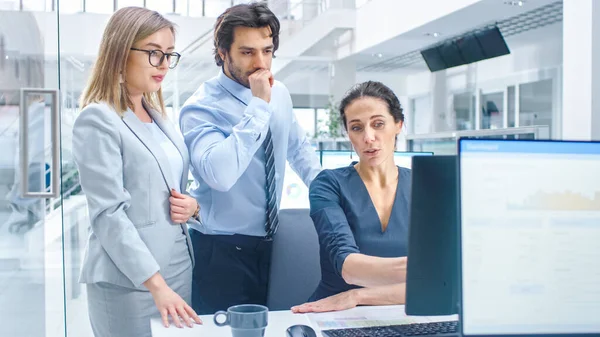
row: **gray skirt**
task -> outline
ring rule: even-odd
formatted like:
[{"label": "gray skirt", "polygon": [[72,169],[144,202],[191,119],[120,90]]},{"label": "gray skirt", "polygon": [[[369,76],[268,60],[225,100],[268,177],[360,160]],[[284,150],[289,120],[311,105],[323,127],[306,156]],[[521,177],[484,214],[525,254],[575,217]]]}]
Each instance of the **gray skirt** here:
[{"label": "gray skirt", "polygon": [[[154,317],[161,317],[150,292],[121,287],[113,284],[100,282],[102,283],[87,284],[88,309],[92,330],[96,337],[151,337],[150,319]],[[191,306],[191,292],[192,266],[185,235],[182,234],[175,243],[170,264],[165,270],[161,270],[161,274],[170,288]]]}]

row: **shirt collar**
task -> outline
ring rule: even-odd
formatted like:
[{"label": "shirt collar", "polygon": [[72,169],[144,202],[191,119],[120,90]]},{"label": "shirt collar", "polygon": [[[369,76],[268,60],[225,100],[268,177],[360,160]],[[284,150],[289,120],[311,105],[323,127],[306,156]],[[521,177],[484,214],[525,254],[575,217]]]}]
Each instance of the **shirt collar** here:
[{"label": "shirt collar", "polygon": [[217,77],[218,83],[223,86],[223,88],[236,98],[242,102],[247,106],[252,98],[252,93],[250,89],[233,80],[226,75],[222,68]]}]

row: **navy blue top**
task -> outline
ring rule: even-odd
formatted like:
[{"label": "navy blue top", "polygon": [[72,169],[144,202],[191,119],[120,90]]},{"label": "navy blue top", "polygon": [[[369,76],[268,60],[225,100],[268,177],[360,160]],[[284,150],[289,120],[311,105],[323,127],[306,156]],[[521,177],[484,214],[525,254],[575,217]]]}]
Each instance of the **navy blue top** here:
[{"label": "navy blue top", "polygon": [[411,173],[409,169],[399,167],[398,185],[394,202],[387,228],[384,232],[376,210],[365,185],[352,163],[351,166],[330,170],[323,170],[311,184],[309,193],[310,203],[310,214],[319,237],[320,249],[321,281],[309,301],[314,301],[359,287],[345,283],[341,275],[343,263],[348,255],[352,253],[360,253],[371,256],[386,257],[396,257],[407,256],[409,212],[410,177]]}]

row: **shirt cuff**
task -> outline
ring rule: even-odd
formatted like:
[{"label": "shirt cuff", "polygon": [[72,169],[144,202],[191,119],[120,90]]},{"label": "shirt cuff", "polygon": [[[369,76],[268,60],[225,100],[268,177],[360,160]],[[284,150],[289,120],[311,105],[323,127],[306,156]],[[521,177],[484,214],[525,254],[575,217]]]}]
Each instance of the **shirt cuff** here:
[{"label": "shirt cuff", "polygon": [[254,120],[253,124],[257,126],[257,129],[252,134],[257,141],[260,138],[266,136],[261,131],[265,131],[268,126],[271,114],[272,114],[271,108],[267,102],[262,99],[257,97],[253,97],[250,101],[247,107],[246,112],[249,116],[252,116]]}]

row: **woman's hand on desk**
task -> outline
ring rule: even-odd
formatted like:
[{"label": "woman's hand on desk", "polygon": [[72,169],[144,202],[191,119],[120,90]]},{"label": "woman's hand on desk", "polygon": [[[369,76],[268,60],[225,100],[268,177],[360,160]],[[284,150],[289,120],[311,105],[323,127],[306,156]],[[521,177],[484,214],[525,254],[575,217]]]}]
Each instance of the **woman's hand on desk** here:
[{"label": "woman's hand on desk", "polygon": [[195,212],[199,211],[199,206],[196,200],[192,197],[178,192],[172,189],[171,192],[171,197],[169,198],[170,206],[170,213],[172,221],[176,223],[186,223],[193,215],[198,214]]},{"label": "woman's hand on desk", "polygon": [[193,326],[192,320],[197,324],[202,324],[201,320],[192,308],[175,292],[168,286],[160,274],[157,272],[144,283],[152,295],[159,312],[160,312],[163,324],[165,327],[169,327],[169,317],[170,315],[175,325],[179,328],[183,327],[180,319],[182,319],[189,328]]},{"label": "woman's hand on desk", "polygon": [[406,283],[401,283],[397,284],[367,288],[357,288],[328,297],[315,302],[311,302],[290,308],[293,313],[324,312],[345,310],[353,308],[359,305],[396,305],[405,303],[405,299]]},{"label": "woman's hand on desk", "polygon": [[301,305],[292,307],[291,312],[295,313],[324,312],[344,310],[356,307],[359,303],[357,289],[353,289],[313,302],[305,303]]}]

